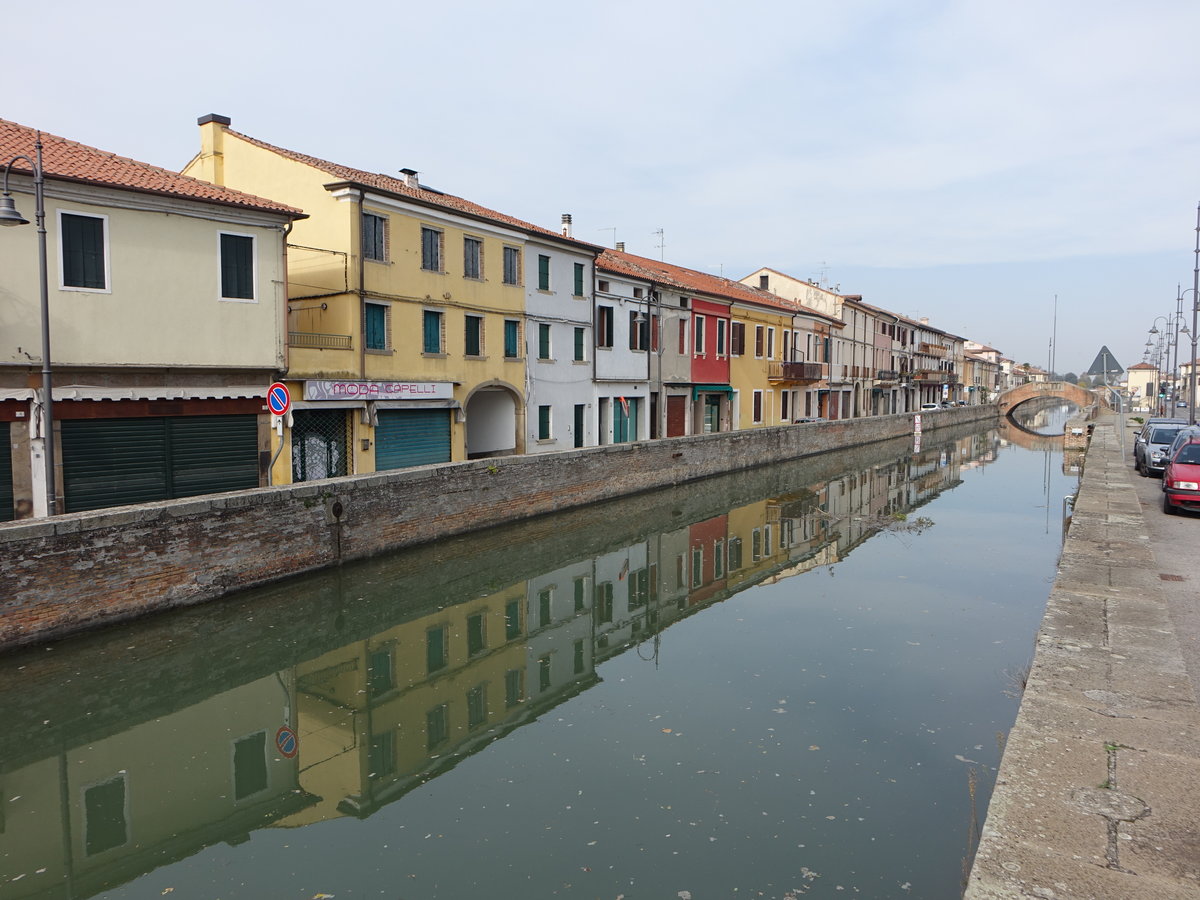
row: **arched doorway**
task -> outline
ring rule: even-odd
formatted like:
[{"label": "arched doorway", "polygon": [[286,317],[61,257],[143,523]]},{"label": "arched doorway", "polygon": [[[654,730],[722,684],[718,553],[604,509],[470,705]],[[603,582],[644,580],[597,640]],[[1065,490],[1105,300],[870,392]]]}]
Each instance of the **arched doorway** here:
[{"label": "arched doorway", "polygon": [[474,459],[524,453],[523,428],[524,408],[521,402],[519,393],[509,385],[499,382],[492,382],[476,387],[468,397],[465,408],[465,443],[467,459]]}]

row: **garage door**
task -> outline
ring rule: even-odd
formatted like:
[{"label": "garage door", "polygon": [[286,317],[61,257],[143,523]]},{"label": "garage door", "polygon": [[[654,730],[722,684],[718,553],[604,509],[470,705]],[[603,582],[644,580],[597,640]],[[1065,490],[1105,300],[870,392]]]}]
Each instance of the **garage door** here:
[{"label": "garage door", "polygon": [[233,490],[259,486],[257,416],[251,415],[158,418],[62,420],[62,453],[65,508],[71,512]]},{"label": "garage door", "polygon": [[443,409],[419,410],[379,411],[376,432],[376,469],[380,471],[434,463],[448,462],[451,458],[450,411]]},{"label": "garage door", "polygon": [[9,422],[0,422],[0,438],[3,442],[0,446],[0,521],[7,521],[13,519],[14,514],[13,503],[12,465],[12,455]]}]

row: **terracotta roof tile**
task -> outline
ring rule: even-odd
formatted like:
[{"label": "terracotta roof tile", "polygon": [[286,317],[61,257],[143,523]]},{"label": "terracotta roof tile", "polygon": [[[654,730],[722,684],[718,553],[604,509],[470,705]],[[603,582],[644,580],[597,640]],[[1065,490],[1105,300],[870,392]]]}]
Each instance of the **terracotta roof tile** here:
[{"label": "terracotta roof tile", "polygon": [[442,207],[451,210],[575,244],[592,252],[599,251],[601,247],[573,238],[568,238],[558,232],[485,207],[462,198],[424,187],[411,187],[405,180],[384,174],[357,169],[280,147],[241,133],[227,126],[221,126],[226,134],[295,161],[300,162],[341,180],[372,188],[429,205]]},{"label": "terracotta roof tile", "polygon": [[[99,185],[213,203],[228,206],[282,213],[297,217],[303,217],[302,211],[280,203],[213,184],[47,133],[42,131],[43,155],[43,168],[47,178]],[[36,130],[4,119],[0,119],[0,161],[8,161],[18,154],[35,158]],[[21,159],[12,164],[12,171],[32,174],[32,168]]]},{"label": "terracotta roof tile", "polygon": [[696,293],[815,316],[840,325],[840,321],[820,312],[772,293],[732,280],[668,263],[606,248],[596,261],[597,269],[651,281],[689,293]]}]

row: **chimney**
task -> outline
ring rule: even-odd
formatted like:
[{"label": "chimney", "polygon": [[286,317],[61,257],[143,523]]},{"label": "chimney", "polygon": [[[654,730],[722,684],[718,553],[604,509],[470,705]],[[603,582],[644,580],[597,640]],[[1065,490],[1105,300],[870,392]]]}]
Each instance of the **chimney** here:
[{"label": "chimney", "polygon": [[929,317],[923,316],[919,318],[919,323],[924,326],[929,326]]},{"label": "chimney", "polygon": [[562,216],[562,234],[564,237],[571,238],[573,237],[572,230],[572,215],[568,213],[564,213]]},{"label": "chimney", "polygon": [[617,241],[615,247],[618,252],[625,252],[625,242],[621,241]]},{"label": "chimney", "polygon": [[201,148],[199,156],[199,170],[193,173],[198,178],[220,185],[225,185],[223,143],[224,129],[232,123],[230,118],[216,114],[207,114],[196,119],[201,131]]},{"label": "chimney", "polygon": [[764,291],[769,291],[769,275],[763,274],[759,276],[759,288]]},{"label": "chimney", "polygon": [[419,189],[420,187],[417,170],[409,168],[405,168],[400,170],[403,180],[406,186],[415,189]]}]

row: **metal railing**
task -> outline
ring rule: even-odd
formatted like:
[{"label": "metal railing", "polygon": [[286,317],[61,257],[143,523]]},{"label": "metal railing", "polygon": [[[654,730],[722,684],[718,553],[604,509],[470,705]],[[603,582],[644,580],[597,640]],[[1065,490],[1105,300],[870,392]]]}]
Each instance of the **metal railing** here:
[{"label": "metal railing", "polygon": [[318,349],[352,349],[352,336],[339,334],[296,332],[288,331],[288,345],[293,348]]}]

